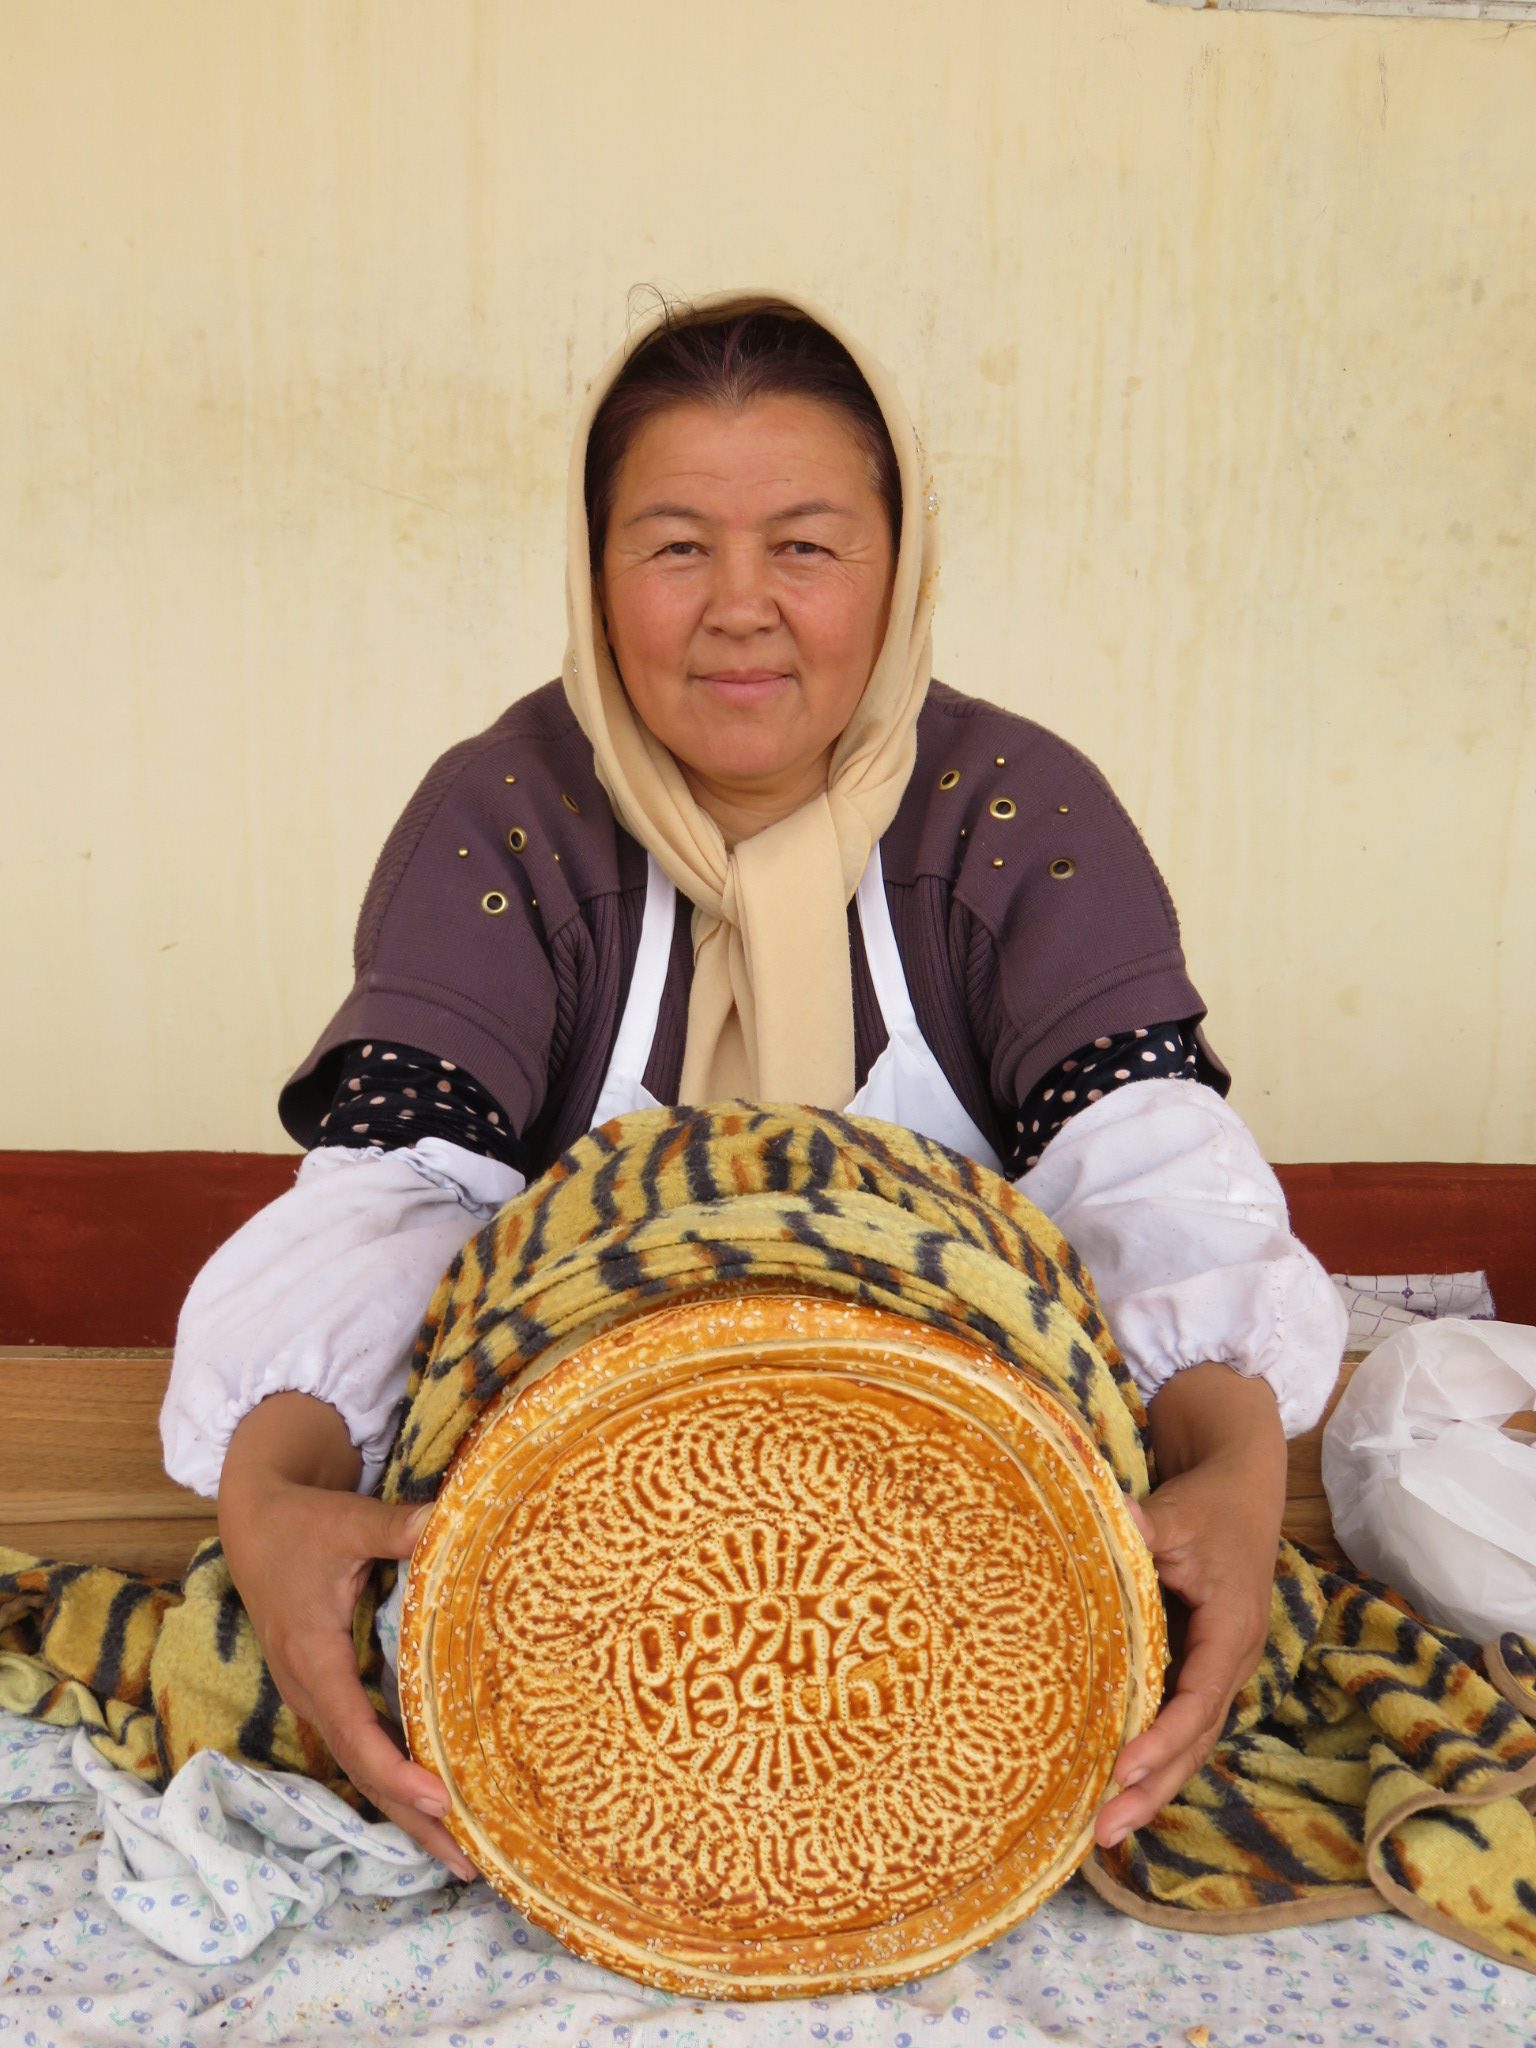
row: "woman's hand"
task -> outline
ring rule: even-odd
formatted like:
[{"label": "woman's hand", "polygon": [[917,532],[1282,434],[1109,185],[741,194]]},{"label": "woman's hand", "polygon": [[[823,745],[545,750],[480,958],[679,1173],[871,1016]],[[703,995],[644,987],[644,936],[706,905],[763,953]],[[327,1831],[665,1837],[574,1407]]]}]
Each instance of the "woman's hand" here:
[{"label": "woman's hand", "polygon": [[1094,1827],[1099,1846],[1112,1847],[1166,1805],[1201,1766],[1220,1735],[1233,1697],[1257,1667],[1267,1640],[1277,1543],[1285,1501],[1286,1445],[1274,1397],[1266,1381],[1244,1377],[1225,1365],[1205,1364],[1181,1370],[1158,1391],[1148,1414],[1162,1484],[1132,1509],[1149,1545],[1162,1585],[1184,1603],[1188,1616],[1172,1690],[1154,1724],[1122,1751],[1115,1774],[1122,1791],[1101,1809]]},{"label": "woman's hand", "polygon": [[318,1730],[350,1782],[425,1849],[465,1880],[475,1873],[441,1822],[450,1805],[440,1780],[405,1756],[371,1706],[357,1670],[351,1629],[355,1605],[375,1558],[408,1559],[429,1511],[390,1505],[354,1492],[360,1462],[341,1417],[327,1402],[289,1392],[267,1398],[243,1419],[231,1439],[221,1478],[217,1512],[226,1560],[279,1691],[292,1710]]}]

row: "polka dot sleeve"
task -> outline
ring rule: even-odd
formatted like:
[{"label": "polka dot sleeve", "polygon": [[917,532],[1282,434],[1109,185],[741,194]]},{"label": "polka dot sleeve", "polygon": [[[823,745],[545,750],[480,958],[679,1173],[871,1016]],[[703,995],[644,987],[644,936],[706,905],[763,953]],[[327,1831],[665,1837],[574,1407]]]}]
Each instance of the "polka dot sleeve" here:
[{"label": "polka dot sleeve", "polygon": [[1048,1142],[1079,1110],[1134,1081],[1152,1078],[1203,1080],[1193,1022],[1148,1025],[1113,1037],[1099,1037],[1050,1070],[1027,1096],[1015,1121],[1016,1141],[1004,1170],[1012,1179],[1036,1165]]},{"label": "polka dot sleeve", "polygon": [[461,1066],[409,1046],[378,1040],[346,1046],[337,1090],[328,1111],[322,1116],[317,1144],[388,1151],[413,1146],[428,1137],[437,1137],[526,1173],[523,1148],[498,1104]]}]

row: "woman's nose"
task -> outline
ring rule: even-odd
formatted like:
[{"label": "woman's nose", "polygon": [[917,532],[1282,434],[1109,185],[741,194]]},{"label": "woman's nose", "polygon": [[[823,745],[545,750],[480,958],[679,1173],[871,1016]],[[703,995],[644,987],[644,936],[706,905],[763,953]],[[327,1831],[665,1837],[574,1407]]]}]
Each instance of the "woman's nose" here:
[{"label": "woman's nose", "polygon": [[731,633],[753,632],[777,623],[778,609],[772,588],[771,563],[759,552],[723,550],[716,560],[705,623]]}]

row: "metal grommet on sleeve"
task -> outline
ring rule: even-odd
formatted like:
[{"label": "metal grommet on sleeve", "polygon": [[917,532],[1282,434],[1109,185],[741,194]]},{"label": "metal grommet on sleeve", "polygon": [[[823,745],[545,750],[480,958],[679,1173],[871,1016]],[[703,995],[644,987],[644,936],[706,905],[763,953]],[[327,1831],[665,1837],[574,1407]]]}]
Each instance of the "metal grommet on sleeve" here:
[{"label": "metal grommet on sleeve", "polygon": [[580,807],[577,801],[567,792],[562,792],[562,803],[574,814],[580,814]]},{"label": "metal grommet on sleeve", "polygon": [[1075,873],[1075,863],[1070,857],[1058,857],[1050,862],[1048,872],[1053,879],[1068,879]]},{"label": "metal grommet on sleeve", "polygon": [[957,786],[960,780],[960,775],[957,769],[952,768],[945,771],[939,778],[938,786],[941,791],[951,790]]},{"label": "metal grommet on sleeve", "polygon": [[494,916],[504,913],[508,906],[508,899],[503,892],[494,890],[486,893],[481,900],[481,908],[487,913]]},{"label": "metal grommet on sleeve", "polygon": [[508,844],[512,851],[520,854],[526,849],[528,842],[527,832],[522,827],[512,827],[508,834]]},{"label": "metal grommet on sleeve", "polygon": [[1017,805],[1013,799],[1006,797],[994,798],[989,806],[990,815],[995,819],[1005,821],[1013,819],[1017,814]]}]

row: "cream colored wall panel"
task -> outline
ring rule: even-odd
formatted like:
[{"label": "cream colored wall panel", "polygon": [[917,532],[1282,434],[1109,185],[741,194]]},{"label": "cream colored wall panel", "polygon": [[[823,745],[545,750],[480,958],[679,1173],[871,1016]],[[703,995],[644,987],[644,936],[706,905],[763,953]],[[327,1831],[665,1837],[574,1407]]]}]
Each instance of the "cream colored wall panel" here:
[{"label": "cream colored wall panel", "polygon": [[790,0],[781,6],[534,4],[13,0],[0,18],[1,582],[7,756],[0,859],[8,964],[6,1145],[275,1147],[274,1091],[345,989],[352,918],[378,841],[431,757],[557,667],[563,640],[559,537],[567,436],[582,382],[622,332],[627,288],[784,280],[833,304],[899,372],[935,458],[948,524],[939,672],[1051,723],[1094,753],[1147,833],[1181,905],[1189,954],[1245,1111],[1275,1157],[1536,1158],[1536,923],[1524,899],[1536,859],[1533,627],[1536,31],[1159,9],[1138,0]]}]

